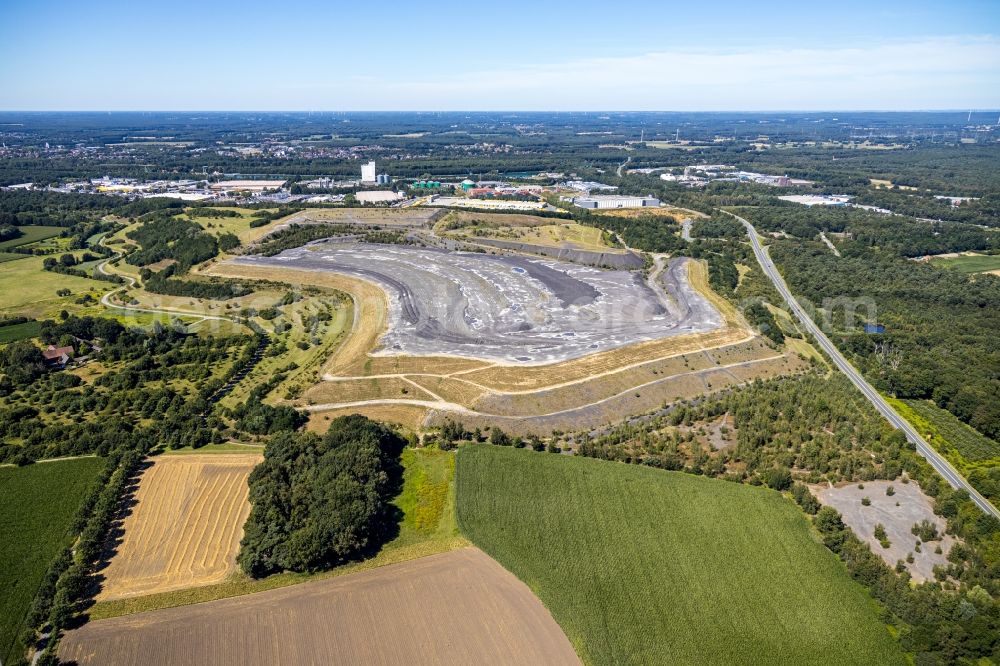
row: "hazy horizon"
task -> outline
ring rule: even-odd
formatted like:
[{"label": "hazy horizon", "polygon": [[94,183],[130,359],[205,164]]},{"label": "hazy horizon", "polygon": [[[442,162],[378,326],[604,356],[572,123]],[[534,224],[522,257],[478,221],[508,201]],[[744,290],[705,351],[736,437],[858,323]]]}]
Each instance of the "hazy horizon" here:
[{"label": "hazy horizon", "polygon": [[164,6],[141,6],[110,0],[81,5],[60,0],[42,5],[14,0],[0,10],[0,108],[12,111],[109,111],[214,109],[251,112],[328,109],[342,111],[446,110],[605,111],[609,109],[744,112],[1000,109],[1000,5],[982,0],[964,0],[943,8],[930,1],[887,0],[875,8],[856,0],[828,8],[781,1],[761,7],[728,1],[713,4],[710,14],[689,3],[670,5],[639,0],[613,6],[589,1],[540,5],[516,0],[504,5],[422,8],[391,1],[380,4],[378,14],[358,5],[336,6],[312,1],[292,6],[283,15],[259,0],[205,4],[184,0]]}]

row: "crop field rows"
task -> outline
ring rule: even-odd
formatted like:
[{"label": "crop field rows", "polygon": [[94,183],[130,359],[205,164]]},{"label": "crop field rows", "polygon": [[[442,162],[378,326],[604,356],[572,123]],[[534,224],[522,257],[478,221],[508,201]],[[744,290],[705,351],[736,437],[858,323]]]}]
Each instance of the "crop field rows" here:
[{"label": "crop field rows", "polygon": [[558,621],[586,664],[901,664],[905,662],[866,591],[848,575],[839,561],[813,536],[809,524],[794,504],[775,491],[641,466],[477,444],[459,450],[456,469],[458,524],[471,540],[530,586]]},{"label": "crop field rows", "polygon": [[70,460],[52,461],[21,467],[8,466],[0,467],[0,662],[17,664],[16,657],[25,651],[20,636],[26,616],[49,564],[59,551],[73,543],[70,528],[74,517],[92,482],[106,463],[102,458],[85,457]]},{"label": "crop field rows", "polygon": [[210,456],[194,454],[161,456],[142,474],[135,497],[136,503],[123,522],[124,537],[107,567],[101,573],[103,581],[98,602],[168,591],[219,582],[235,569],[235,560],[243,525],[249,512],[247,477],[262,457],[258,454],[222,454]]}]

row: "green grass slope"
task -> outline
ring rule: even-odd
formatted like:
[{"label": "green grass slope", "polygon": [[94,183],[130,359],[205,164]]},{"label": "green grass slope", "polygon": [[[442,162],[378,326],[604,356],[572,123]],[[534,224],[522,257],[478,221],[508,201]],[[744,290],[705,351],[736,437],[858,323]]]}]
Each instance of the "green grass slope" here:
[{"label": "green grass slope", "polygon": [[463,448],[458,455],[456,474],[458,525],[473,542],[528,584],[554,615],[586,664],[899,664],[904,660],[866,591],[851,580],[838,559],[813,537],[807,519],[792,502],[769,490],[638,466],[482,445]]},{"label": "green grass slope", "polygon": [[0,657],[4,664],[13,663],[23,649],[18,639],[24,620],[48,566],[60,549],[68,544],[71,537],[68,532],[73,518],[90,484],[105,464],[101,458],[82,458],[78,459],[36,464],[22,468],[0,467]]},{"label": "green grass slope", "polygon": [[1000,270],[1000,255],[973,255],[948,258],[941,258],[933,259],[932,264],[965,273],[976,273],[996,270]]}]

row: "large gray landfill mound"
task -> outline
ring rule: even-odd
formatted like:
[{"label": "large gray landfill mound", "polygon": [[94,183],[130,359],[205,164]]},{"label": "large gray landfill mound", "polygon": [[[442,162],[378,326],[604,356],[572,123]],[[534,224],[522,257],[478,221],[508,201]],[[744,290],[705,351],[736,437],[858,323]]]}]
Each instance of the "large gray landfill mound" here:
[{"label": "large gray landfill mound", "polygon": [[638,272],[599,269],[556,260],[462,252],[412,246],[363,243],[323,243],[285,251],[273,257],[247,256],[235,259],[237,263],[339,273],[369,280],[383,287],[390,299],[389,327],[375,354],[450,355],[522,364],[552,363],[639,342],[713,330],[723,326],[723,316],[689,284],[686,258],[673,258],[652,282]]}]

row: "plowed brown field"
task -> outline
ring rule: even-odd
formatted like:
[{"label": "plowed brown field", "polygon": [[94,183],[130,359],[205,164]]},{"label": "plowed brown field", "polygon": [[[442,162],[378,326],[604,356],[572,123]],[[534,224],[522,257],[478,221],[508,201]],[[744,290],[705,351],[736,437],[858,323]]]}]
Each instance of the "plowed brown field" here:
[{"label": "plowed brown field", "polygon": [[233,570],[244,523],[250,511],[247,480],[251,470],[262,458],[259,454],[162,455],[143,473],[135,498],[137,502],[124,521],[124,537],[108,567],[101,572],[104,579],[98,601],[118,599],[180,589],[219,582]]},{"label": "plowed brown field", "polygon": [[102,664],[153,666],[179,664],[247,665],[296,664],[376,664],[389,665],[452,664],[580,664],[578,657],[548,611],[525,585],[477,548],[466,548],[364,572],[240,597],[93,622],[68,633],[60,644],[59,657],[83,665]]}]

